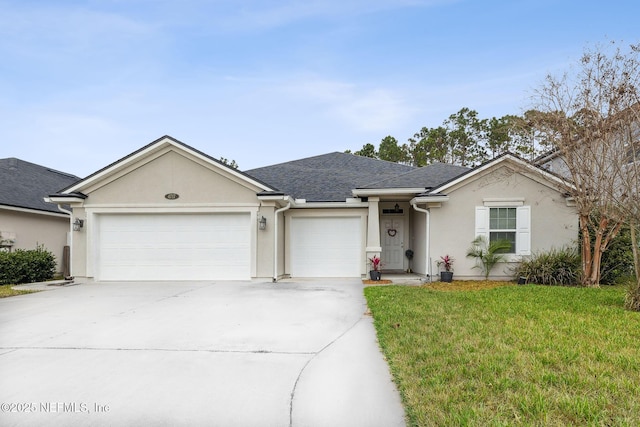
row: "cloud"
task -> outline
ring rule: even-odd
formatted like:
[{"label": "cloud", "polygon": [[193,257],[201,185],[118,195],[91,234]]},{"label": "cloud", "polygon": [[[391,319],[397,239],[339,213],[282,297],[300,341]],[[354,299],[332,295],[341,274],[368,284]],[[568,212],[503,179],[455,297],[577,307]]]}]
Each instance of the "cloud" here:
[{"label": "cloud", "polygon": [[308,76],[291,82],[285,82],[282,87],[290,96],[317,105],[324,114],[334,120],[342,122],[358,131],[371,132],[384,132],[397,127],[406,122],[408,117],[412,116],[416,113],[416,109],[408,104],[403,95],[398,91],[390,88],[361,86],[353,83]]}]

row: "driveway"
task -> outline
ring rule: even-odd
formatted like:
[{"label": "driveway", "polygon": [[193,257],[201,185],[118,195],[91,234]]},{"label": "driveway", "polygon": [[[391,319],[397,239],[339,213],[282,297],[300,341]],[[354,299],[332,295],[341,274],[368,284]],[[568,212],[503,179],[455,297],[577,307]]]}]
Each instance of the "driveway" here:
[{"label": "driveway", "polygon": [[83,284],[0,300],[0,425],[93,425],[314,426],[404,426],[404,412],[386,364],[377,345],[371,318],[367,314],[360,280],[280,281],[276,283],[228,282],[105,283]]}]

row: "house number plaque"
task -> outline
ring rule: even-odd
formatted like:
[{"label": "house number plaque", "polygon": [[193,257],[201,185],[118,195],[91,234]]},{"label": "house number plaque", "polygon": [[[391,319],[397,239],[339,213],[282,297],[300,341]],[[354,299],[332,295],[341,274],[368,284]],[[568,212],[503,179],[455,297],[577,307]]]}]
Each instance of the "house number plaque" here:
[{"label": "house number plaque", "polygon": [[179,198],[179,195],[175,193],[169,193],[165,195],[165,198],[169,200],[175,200]]}]

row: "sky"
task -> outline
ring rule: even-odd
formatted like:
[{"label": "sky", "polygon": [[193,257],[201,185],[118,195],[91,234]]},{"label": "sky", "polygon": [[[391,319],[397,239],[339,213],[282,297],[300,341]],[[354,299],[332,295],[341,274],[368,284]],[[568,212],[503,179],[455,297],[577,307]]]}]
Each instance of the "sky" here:
[{"label": "sky", "polygon": [[367,143],[377,144],[389,134],[403,144],[423,127],[435,127],[464,107],[476,110],[482,119],[522,113],[532,106],[531,98],[547,74],[561,74],[578,61],[585,48],[613,41],[640,43],[640,2],[634,0],[275,0],[0,0],[0,158],[13,157],[84,177],[163,136],[171,136],[215,158],[235,159],[241,171],[336,151],[357,150]]}]

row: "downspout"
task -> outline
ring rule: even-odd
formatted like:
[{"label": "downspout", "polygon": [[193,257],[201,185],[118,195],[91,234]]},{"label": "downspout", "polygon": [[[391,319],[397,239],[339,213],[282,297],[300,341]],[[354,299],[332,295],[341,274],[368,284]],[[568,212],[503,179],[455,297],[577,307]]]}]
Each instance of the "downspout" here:
[{"label": "downspout", "polygon": [[419,212],[425,213],[426,217],[426,223],[425,228],[426,230],[425,243],[426,269],[427,276],[429,279],[429,281],[432,281],[431,269],[430,250],[430,211],[427,209],[419,208],[415,202],[411,204],[415,210]]},{"label": "downspout", "polygon": [[272,283],[276,283],[278,279],[277,269],[278,267],[278,214],[287,210],[291,208],[291,202],[288,202],[286,206],[275,211],[274,222],[274,263]]},{"label": "downspout", "polygon": [[[69,259],[69,273],[72,278],[73,276],[73,255],[72,257],[73,249],[73,215],[72,211],[67,210],[61,207],[61,205],[57,204],[57,208],[62,212],[68,214],[70,219],[69,234],[69,244],[70,248]],[[45,200],[51,203],[48,198]]]}]

